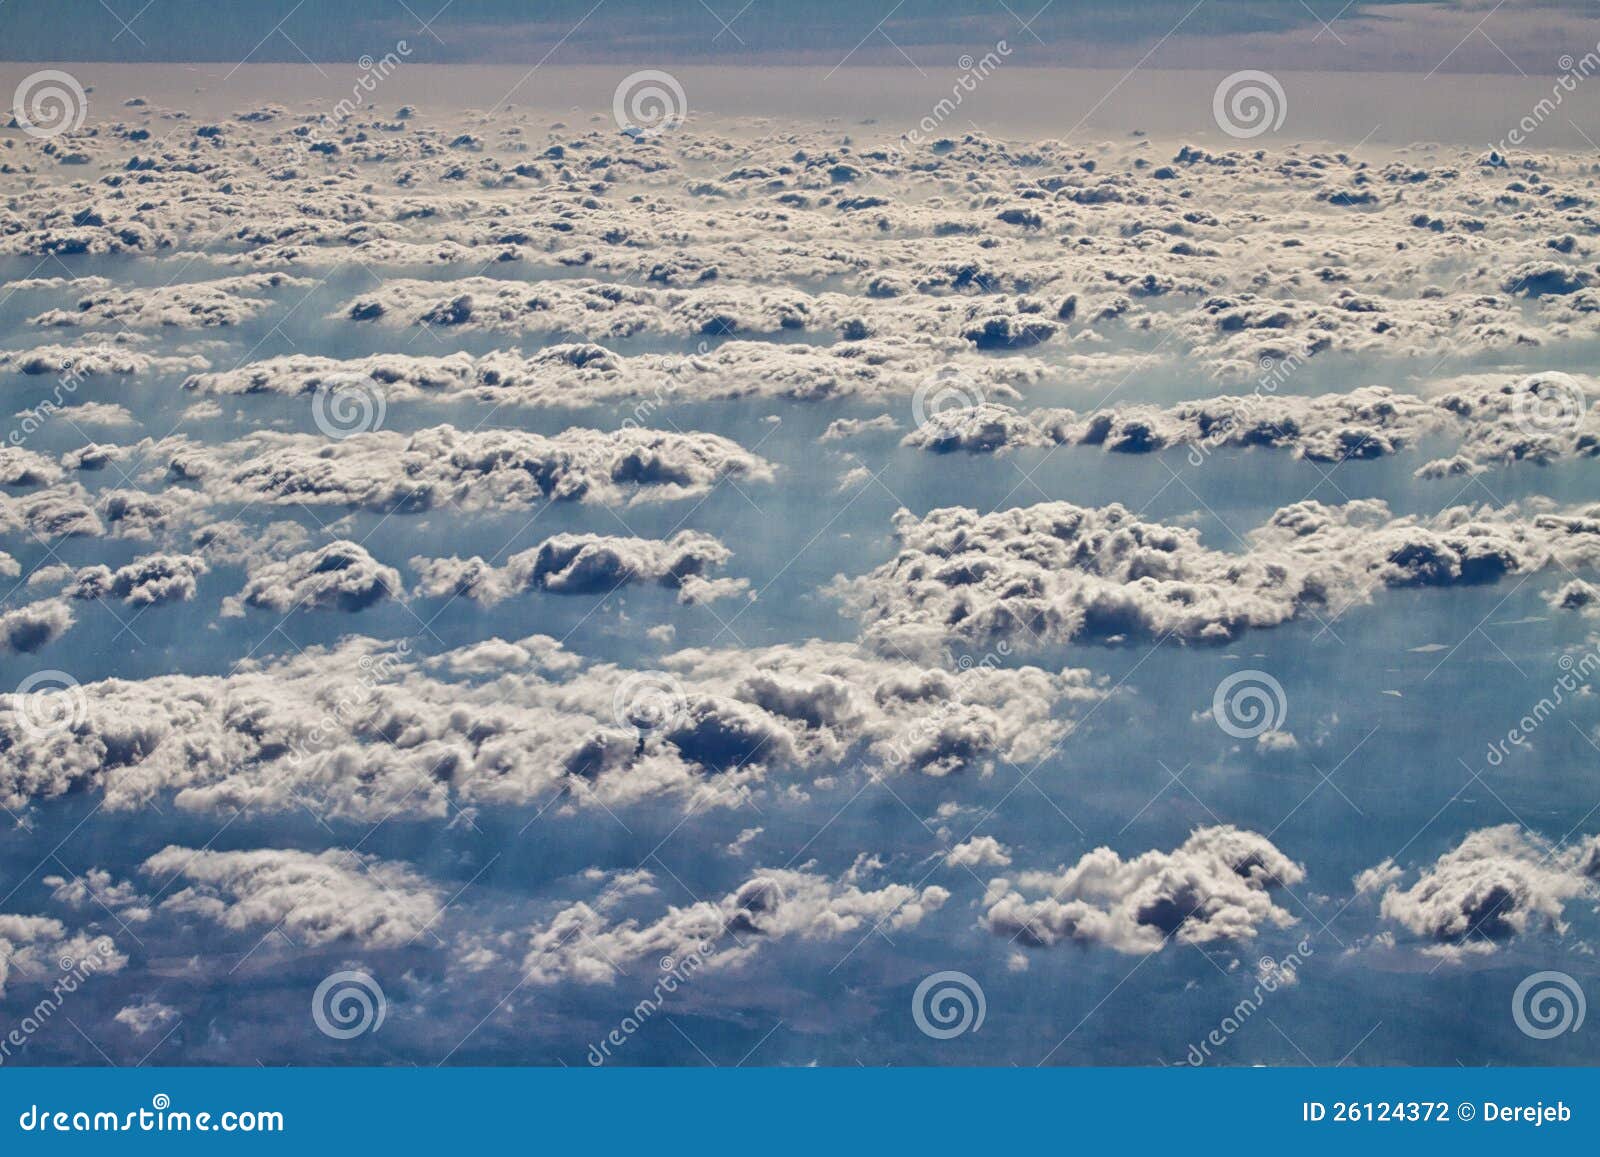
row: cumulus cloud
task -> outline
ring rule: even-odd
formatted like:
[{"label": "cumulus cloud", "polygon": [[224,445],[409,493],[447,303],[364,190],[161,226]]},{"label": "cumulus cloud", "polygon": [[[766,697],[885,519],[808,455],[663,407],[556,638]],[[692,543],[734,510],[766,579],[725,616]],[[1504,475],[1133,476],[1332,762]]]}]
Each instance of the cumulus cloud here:
[{"label": "cumulus cloud", "polygon": [[259,433],[229,444],[200,445],[186,440],[127,448],[129,453],[160,458],[172,478],[196,483],[210,501],[278,504],[334,505],[381,511],[421,512],[449,504],[469,509],[524,506],[552,499],[613,503],[697,496],[725,477],[769,482],[774,472],[769,463],[719,435],[634,429],[606,432],[575,427],[551,437],[518,430],[463,430],[441,426],[408,434],[377,430],[336,441],[310,435]]},{"label": "cumulus cloud", "polygon": [[302,552],[280,561],[263,561],[251,568],[245,587],[237,597],[225,603],[224,614],[241,615],[243,606],[264,608],[283,615],[299,609],[335,609],[346,612],[360,611],[384,599],[404,594],[403,580],[397,570],[379,563],[361,544],[340,539],[315,550]]},{"label": "cumulus cloud", "polygon": [[111,809],[137,808],[169,793],[181,810],[274,811],[310,805],[321,815],[372,820],[397,814],[442,817],[461,806],[542,804],[556,798],[612,806],[662,796],[722,805],[735,803],[773,774],[829,773],[853,755],[879,767],[940,776],[985,770],[999,758],[1021,764],[1040,759],[1065,732],[1076,709],[1099,700],[1106,692],[1086,671],[930,666],[876,657],[851,645],[818,642],[747,650],[684,650],[665,658],[656,672],[585,661],[544,636],[515,641],[489,640],[425,659],[366,638],[263,663],[247,661],[231,674],[84,683],[84,708],[70,726],[45,733],[29,726],[18,698],[0,694],[0,799],[13,808],[76,790],[100,791]]},{"label": "cumulus cloud", "polygon": [[1130,955],[1157,952],[1170,941],[1195,944],[1253,939],[1262,927],[1285,927],[1295,922],[1292,914],[1273,900],[1272,889],[1302,883],[1305,870],[1278,850],[1265,836],[1228,826],[1200,828],[1172,852],[1149,851],[1127,861],[1105,846],[1087,853],[1075,865],[1053,872],[1022,872],[1014,882],[999,878],[990,884],[986,919],[990,932],[1032,947],[1047,947],[1066,942],[1101,944]]},{"label": "cumulus cloud", "polygon": [[489,605],[529,589],[572,594],[605,593],[627,583],[653,583],[680,590],[685,598],[730,591],[690,582],[723,565],[733,553],[711,535],[684,530],[665,540],[585,534],[562,534],[548,538],[534,548],[511,555],[501,567],[480,558],[413,558],[409,564],[419,575],[419,593],[432,597],[461,595]]},{"label": "cumulus cloud", "polygon": [[77,569],[64,593],[73,598],[85,600],[115,598],[136,606],[152,605],[172,601],[187,601],[194,598],[200,577],[209,572],[209,564],[199,555],[155,554],[142,557],[129,564],[113,569],[103,564]]},{"label": "cumulus cloud", "polygon": [[164,1029],[179,1016],[177,1009],[158,1001],[147,999],[120,1009],[113,1018],[116,1023],[121,1024],[137,1035],[145,1035]]},{"label": "cumulus cloud", "polygon": [[0,651],[31,653],[58,639],[70,629],[76,620],[70,605],[62,599],[47,599],[0,614]]},{"label": "cumulus cloud", "polygon": [[603,905],[581,902],[570,905],[531,931],[522,966],[529,982],[543,986],[566,980],[588,984],[612,984],[621,968],[641,959],[696,960],[696,967],[732,968],[759,954],[766,945],[785,940],[833,941],[850,935],[863,936],[880,927],[889,930],[913,927],[946,902],[950,893],[937,886],[917,887],[893,882],[873,889],[848,876],[835,879],[802,870],[760,869],[737,888],[717,900],[702,900],[683,908],[671,907],[652,920],[616,919],[603,914]]},{"label": "cumulus cloud", "polygon": [[1382,888],[1380,910],[1382,917],[1428,942],[1423,951],[1448,957],[1490,953],[1515,936],[1542,929],[1565,932],[1564,911],[1571,901],[1596,897],[1595,879],[1600,873],[1600,838],[1588,838],[1566,846],[1555,847],[1513,823],[1470,832],[1459,844],[1419,871],[1408,888],[1399,884],[1405,875],[1389,860],[1357,878],[1358,891],[1375,892]]},{"label": "cumulus cloud", "polygon": [[982,378],[993,397],[1018,398],[1018,389],[1044,378],[1047,368],[1041,360],[1023,357],[986,363],[956,339],[916,334],[890,334],[824,346],[736,340],[691,353],[620,354],[592,342],[559,342],[530,353],[503,349],[480,356],[459,352],[445,355],[379,354],[344,360],[297,354],[264,359],[226,370],[192,374],[184,387],[206,395],[305,394],[355,381],[390,401],[459,402],[467,400],[527,406],[576,406],[618,401],[642,417],[664,406],[687,401],[761,396],[820,402],[861,397],[910,397],[934,372],[955,369]]},{"label": "cumulus cloud", "polygon": [[205,282],[145,287],[102,288],[83,293],[71,308],[50,309],[29,319],[31,324],[44,327],[125,327],[142,328],[173,327],[195,328],[238,325],[267,311],[274,303],[262,291],[286,289],[308,290],[315,284],[312,280],[279,273],[245,275]]},{"label": "cumulus cloud", "polygon": [[267,849],[226,852],[170,846],[143,861],[143,871],[171,890],[160,906],[163,911],[201,917],[233,932],[281,930],[292,943],[312,949],[347,940],[371,948],[401,948],[421,936],[442,912],[443,893],[407,865],[339,849],[313,853],[284,849]]},{"label": "cumulus cloud", "polygon": [[974,868],[982,866],[1008,866],[1011,862],[1010,849],[992,836],[972,837],[950,849],[945,858],[946,866]]},{"label": "cumulus cloud", "polygon": [[1454,506],[1431,518],[1394,517],[1383,502],[1359,499],[1336,507],[1309,500],[1281,509],[1251,534],[1243,553],[1206,548],[1197,529],[1147,522],[1119,504],[1095,509],[1054,501],[982,515],[963,507],[938,509],[919,519],[903,509],[894,521],[902,547],[895,558],[864,577],[836,582],[835,589],[862,619],[872,641],[922,651],[948,643],[979,646],[1172,635],[1196,641],[1227,641],[1246,629],[1275,626],[1315,608],[1342,609],[1369,600],[1377,589],[1484,583],[1550,566],[1593,567],[1600,562],[1600,507],[1561,512],[1533,503],[1496,510]]},{"label": "cumulus cloud", "polygon": [[1517,461],[1544,463],[1567,457],[1593,457],[1600,453],[1600,412],[1587,403],[1584,387],[1572,376],[1534,374],[1428,399],[1377,386],[1312,397],[1261,393],[1211,398],[1166,407],[1129,403],[1084,414],[1058,409],[1023,411],[991,401],[936,412],[904,438],[902,444],[934,452],[990,453],[1018,447],[1095,446],[1108,452],[1142,454],[1177,447],[1192,447],[1191,456],[1223,448],[1278,448],[1319,463],[1371,459],[1398,454],[1433,436],[1454,436],[1460,448],[1455,456],[1422,464],[1418,477],[1438,478]]},{"label": "cumulus cloud", "polygon": [[125,968],[129,960],[110,937],[71,931],[61,921],[46,917],[0,913],[0,997],[7,995],[8,989],[26,985],[51,985],[80,966],[93,973],[115,973]]}]

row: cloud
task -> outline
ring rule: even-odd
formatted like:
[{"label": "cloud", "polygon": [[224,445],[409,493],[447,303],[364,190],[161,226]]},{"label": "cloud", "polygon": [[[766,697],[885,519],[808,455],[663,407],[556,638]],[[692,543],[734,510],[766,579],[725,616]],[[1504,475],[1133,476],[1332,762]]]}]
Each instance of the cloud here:
[{"label": "cloud", "polygon": [[724,477],[770,482],[774,470],[769,463],[719,435],[632,429],[607,432],[573,428],[551,437],[519,430],[461,430],[440,426],[407,434],[378,430],[335,441],[310,435],[259,433],[235,442],[205,446],[182,440],[128,448],[125,453],[159,457],[172,478],[195,482],[210,502],[326,506],[415,513],[452,504],[467,510],[522,507],[552,499],[615,503],[699,496]]},{"label": "cloud", "polygon": [[953,368],[982,377],[995,397],[1019,398],[1018,388],[1041,380],[1048,369],[1041,360],[1020,357],[998,362],[977,357],[960,340],[932,334],[889,334],[823,346],[737,339],[691,353],[618,353],[592,342],[559,342],[534,351],[498,350],[480,356],[459,352],[438,356],[386,353],[345,360],[298,354],[267,358],[227,370],[195,373],[183,382],[187,390],[219,396],[271,393],[296,396],[355,381],[391,402],[452,403],[471,401],[508,405],[569,407],[614,403],[642,421],[669,405],[713,399],[772,397],[819,403],[854,398],[909,398],[933,372]]},{"label": "cloud", "polygon": [[1173,852],[1149,851],[1126,861],[1108,847],[1095,848],[1068,869],[1020,874],[1015,884],[1000,878],[990,885],[986,920],[990,932],[1032,947],[1047,947],[1066,942],[1102,944],[1125,954],[1150,954],[1169,943],[1204,944],[1220,940],[1251,940],[1262,926],[1285,927],[1295,922],[1291,914],[1272,900],[1271,889],[1302,883],[1305,870],[1278,850],[1266,837],[1229,826],[1199,828]]},{"label": "cloud", "polygon": [[156,554],[142,557],[115,570],[103,564],[78,569],[64,593],[73,598],[85,600],[115,598],[136,606],[142,606],[193,599],[197,589],[197,579],[209,572],[209,564],[199,555]]},{"label": "cloud", "polygon": [[76,620],[70,605],[62,599],[48,599],[0,614],[0,651],[31,653],[58,639],[70,629]]},{"label": "cloud", "polygon": [[605,904],[574,903],[531,931],[522,966],[527,980],[539,986],[568,980],[585,984],[611,984],[625,966],[644,959],[667,970],[693,960],[695,969],[737,967],[779,940],[834,941],[850,936],[867,936],[878,926],[890,931],[913,927],[946,902],[950,893],[937,886],[917,887],[892,882],[874,889],[847,878],[834,879],[801,870],[759,869],[742,884],[717,900],[700,900],[684,908],[672,907],[652,920],[614,919],[602,914]]},{"label": "cloud", "polygon": [[1196,529],[1149,522],[1118,504],[1094,509],[1057,501],[981,514],[964,507],[938,509],[919,519],[903,509],[894,519],[902,547],[895,558],[862,578],[837,580],[833,589],[860,618],[874,644],[924,652],[946,645],[984,646],[1168,636],[1203,642],[1226,642],[1248,628],[1273,627],[1317,608],[1338,611],[1369,600],[1379,589],[1484,583],[1550,566],[1592,567],[1600,562],[1600,507],[1558,512],[1535,500],[1520,508],[1450,508],[1431,518],[1393,515],[1382,501],[1356,500],[1336,507],[1308,500],[1280,509],[1250,534],[1244,550],[1236,554],[1205,547]]},{"label": "cloud", "polygon": [[818,642],[744,650],[689,649],[663,658],[655,672],[583,660],[547,637],[489,640],[423,659],[404,646],[357,638],[264,662],[245,661],[231,675],[180,675],[83,683],[83,709],[72,727],[43,734],[27,725],[24,703],[0,694],[0,799],[13,809],[72,791],[95,790],[112,810],[143,807],[168,794],[185,811],[313,809],[322,816],[371,821],[393,815],[444,817],[464,806],[529,806],[564,797],[573,805],[621,806],[659,796],[715,805],[735,804],[771,777],[831,773],[853,756],[875,767],[934,775],[981,773],[1001,758],[1018,764],[1040,759],[1070,726],[1073,712],[1106,694],[1087,671],[976,666],[947,669],[876,657],[851,645]]},{"label": "cloud", "polygon": [[263,608],[283,615],[300,609],[335,609],[345,612],[358,612],[384,599],[404,594],[403,580],[397,570],[379,563],[361,544],[340,539],[315,550],[297,553],[281,561],[263,561],[252,567],[243,591],[224,605],[224,615],[242,614],[244,606]]},{"label": "cloud", "polygon": [[157,286],[93,289],[81,294],[71,309],[49,309],[29,319],[30,324],[43,327],[89,327],[93,326],[146,328],[169,327],[195,328],[239,325],[266,312],[274,303],[260,294],[266,289],[312,289],[314,281],[282,273],[244,275],[205,282]]},{"label": "cloud", "polygon": [[990,835],[971,838],[951,848],[945,858],[945,866],[974,868],[988,865],[1004,867],[1011,863],[1010,849]]},{"label": "cloud", "polygon": [[143,861],[142,870],[172,891],[160,904],[162,911],[200,917],[235,932],[280,930],[296,946],[314,949],[347,940],[371,948],[400,948],[422,936],[442,912],[443,893],[406,865],[339,849],[316,853],[282,849],[218,851],[170,846]]},{"label": "cloud", "polygon": [[665,540],[585,534],[560,534],[546,539],[536,547],[514,554],[499,568],[477,556],[468,559],[414,557],[409,564],[419,575],[419,593],[430,597],[465,596],[489,605],[530,589],[565,594],[605,593],[627,583],[650,583],[681,590],[687,597],[697,590],[691,581],[724,564],[733,553],[715,538],[697,531],[682,531]]},{"label": "cloud", "polygon": [[1597,896],[1594,879],[1600,872],[1600,839],[1588,838],[1564,847],[1553,846],[1513,823],[1474,831],[1430,865],[1420,869],[1410,887],[1399,886],[1404,875],[1389,860],[1357,878],[1358,892],[1374,892],[1382,888],[1380,910],[1382,917],[1429,943],[1423,951],[1452,958],[1465,954],[1489,954],[1514,937],[1540,929],[1565,932],[1564,911],[1570,901]]},{"label": "cloud", "polygon": [[40,985],[48,987],[80,970],[94,974],[119,972],[128,964],[128,957],[118,949],[110,937],[70,931],[61,921],[46,917],[0,913],[0,998],[16,987]]},{"label": "cloud", "polygon": [[157,1001],[148,999],[123,1007],[113,1018],[114,1022],[125,1026],[136,1035],[147,1035],[162,1029],[178,1018],[179,1014],[175,1008]]},{"label": "cloud", "polygon": [[1266,393],[1211,398],[1165,406],[1126,404],[1080,415],[1068,409],[1038,409],[1025,412],[994,402],[938,411],[904,437],[901,444],[933,452],[989,453],[1024,447],[1087,446],[1118,453],[1145,454],[1176,447],[1191,447],[1190,460],[1223,448],[1277,448],[1316,462],[1333,463],[1390,456],[1415,448],[1427,438],[1454,436],[1460,449],[1454,457],[1429,462],[1417,468],[1418,477],[1437,478],[1520,461],[1540,463],[1600,454],[1600,412],[1586,402],[1586,388],[1568,374],[1533,374],[1428,399],[1370,385],[1347,393],[1307,397]]}]

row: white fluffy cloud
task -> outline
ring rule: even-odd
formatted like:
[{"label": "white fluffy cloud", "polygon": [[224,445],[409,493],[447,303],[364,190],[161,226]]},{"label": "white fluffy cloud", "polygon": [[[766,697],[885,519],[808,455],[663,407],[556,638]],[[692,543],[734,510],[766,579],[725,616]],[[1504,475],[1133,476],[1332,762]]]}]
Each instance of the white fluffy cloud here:
[{"label": "white fluffy cloud", "polygon": [[1247,628],[1276,626],[1316,607],[1340,611],[1386,587],[1444,586],[1488,582],[1558,563],[1570,568],[1600,565],[1600,507],[1574,511],[1451,508],[1432,518],[1396,517],[1380,501],[1358,500],[1336,507],[1309,500],[1281,509],[1250,535],[1247,550],[1236,554],[1205,547],[1196,529],[1148,522],[1120,505],[1092,509],[1057,501],[981,514],[964,507],[937,509],[920,519],[903,510],[895,517],[902,548],[894,559],[862,578],[838,581],[835,588],[864,622],[871,640],[917,653],[951,643],[978,646],[1171,635],[1202,641],[1225,641]]},{"label": "white fluffy cloud", "polygon": [[705,572],[722,566],[733,553],[715,538],[696,531],[681,531],[667,540],[585,534],[563,534],[550,537],[536,547],[509,556],[501,567],[478,558],[413,558],[409,563],[419,576],[419,592],[432,598],[459,594],[489,605],[530,589],[559,593],[604,593],[626,583],[653,583],[680,590],[686,598],[695,592],[694,578],[704,580]]},{"label": "white fluffy cloud", "polygon": [[44,731],[28,726],[23,702],[0,694],[0,798],[13,807],[80,789],[100,790],[112,809],[139,807],[168,792],[184,810],[274,810],[303,806],[329,816],[375,819],[397,814],[445,817],[453,806],[542,804],[559,795],[614,806],[661,795],[732,804],[773,774],[831,773],[853,756],[872,766],[941,775],[982,771],[1001,758],[1020,763],[1039,759],[1066,730],[1074,711],[1105,694],[1087,671],[927,666],[875,657],[849,644],[814,643],[747,650],[685,650],[669,656],[655,673],[584,661],[541,635],[514,642],[491,640],[422,660],[370,639],[354,639],[266,663],[246,662],[230,676],[165,676],[137,681],[107,680],[83,685],[83,710],[70,726]]},{"label": "white fluffy cloud", "polygon": [[170,846],[145,860],[142,870],[171,891],[159,906],[166,912],[202,917],[234,932],[281,930],[294,944],[313,949],[344,940],[375,948],[402,948],[423,934],[441,914],[444,894],[406,865],[381,861],[373,856],[337,849],[317,853],[272,849],[225,852]]},{"label": "white fluffy cloud", "polygon": [[1273,888],[1300,884],[1305,871],[1261,835],[1227,826],[1200,828],[1172,852],[1150,851],[1127,860],[1105,846],[1085,854],[1075,865],[1053,872],[1022,872],[1014,882],[997,878],[989,887],[987,918],[989,931],[1029,946],[1046,947],[1064,942],[1099,943],[1128,954],[1149,954],[1170,942],[1204,944],[1219,940],[1249,940],[1263,927],[1285,927],[1295,922],[1292,914],[1271,897]]},{"label": "white fluffy cloud", "polygon": [[399,571],[378,562],[361,544],[340,539],[315,550],[300,552],[280,561],[262,561],[251,567],[244,589],[224,606],[224,614],[242,614],[242,606],[259,607],[284,615],[296,610],[325,608],[354,613],[386,598],[401,596],[405,590]]},{"label": "white fluffy cloud", "polygon": [[913,927],[946,902],[950,894],[942,887],[889,883],[873,888],[849,873],[837,880],[805,870],[760,869],[736,889],[716,900],[702,900],[681,908],[674,906],[650,921],[607,916],[602,905],[580,902],[569,906],[531,931],[522,966],[531,983],[545,985],[568,979],[587,984],[612,983],[620,968],[645,958],[654,964],[665,956],[679,964],[694,957],[704,967],[725,968],[749,960],[769,944],[788,939],[826,941],[869,934],[876,926],[889,930]]},{"label": "white fluffy cloud", "polygon": [[1540,929],[1565,930],[1564,911],[1573,900],[1596,897],[1595,877],[1600,874],[1600,838],[1587,838],[1563,847],[1551,846],[1513,823],[1474,831],[1430,865],[1421,868],[1408,888],[1399,884],[1406,874],[1388,860],[1358,877],[1358,891],[1381,892],[1381,916],[1429,943],[1426,951],[1447,956],[1490,953],[1513,936]]}]

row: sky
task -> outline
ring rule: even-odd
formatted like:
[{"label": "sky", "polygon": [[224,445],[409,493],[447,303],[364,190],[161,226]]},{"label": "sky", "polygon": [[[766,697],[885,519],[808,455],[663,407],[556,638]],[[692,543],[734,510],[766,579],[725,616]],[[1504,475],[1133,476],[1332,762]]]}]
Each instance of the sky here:
[{"label": "sky", "polygon": [[420,63],[531,63],[548,58],[571,64],[649,59],[674,64],[856,63],[927,69],[957,50],[1006,38],[1038,66],[1186,68],[1238,67],[1241,60],[1268,52],[1281,67],[1336,71],[1455,72],[1525,76],[1546,72],[1564,51],[1582,55],[1596,40],[1582,0],[1510,0],[1506,2],[1381,3],[1261,0],[1154,0],[1134,6],[1089,0],[1010,4],[997,0],[888,0],[875,6],[827,0],[788,3],[687,0],[565,0],[531,3],[514,0],[464,0],[416,5],[395,0],[357,0],[333,8],[288,0],[257,0],[220,6],[187,0],[69,0],[47,4],[13,0],[6,14],[4,57],[16,60],[334,62],[381,54],[379,47],[406,38]]},{"label": "sky", "polygon": [[0,1064],[1144,1065],[1593,1063],[1584,1021],[1600,902],[1600,636],[1595,189],[1594,23],[1566,5],[1202,5],[892,6],[449,6],[33,5],[0,5],[0,91],[13,101],[0,152],[0,858]]}]

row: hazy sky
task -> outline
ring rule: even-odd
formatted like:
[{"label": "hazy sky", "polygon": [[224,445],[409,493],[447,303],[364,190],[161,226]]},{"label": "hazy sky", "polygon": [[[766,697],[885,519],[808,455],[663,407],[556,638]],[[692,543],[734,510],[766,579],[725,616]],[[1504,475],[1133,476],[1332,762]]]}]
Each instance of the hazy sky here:
[{"label": "hazy sky", "polygon": [[1135,5],[1094,0],[872,0],[861,4],[844,0],[582,0],[354,0],[334,6],[294,0],[256,0],[226,5],[185,0],[13,0],[0,8],[0,58],[19,60],[229,61],[341,61],[381,52],[403,37],[421,62],[577,63],[617,60],[852,63],[924,68],[942,63],[951,48],[969,49],[1007,38],[1031,63],[1209,69],[1267,56],[1279,68],[1484,72],[1537,75],[1550,72],[1560,53],[1591,48],[1596,38],[1586,6],[1573,0],[1367,4],[1354,0],[1145,0]]}]

